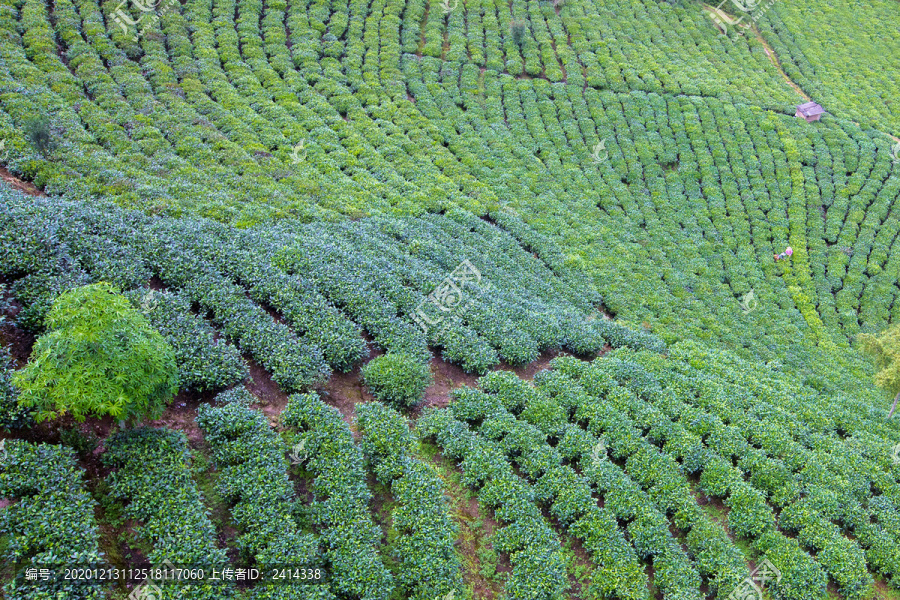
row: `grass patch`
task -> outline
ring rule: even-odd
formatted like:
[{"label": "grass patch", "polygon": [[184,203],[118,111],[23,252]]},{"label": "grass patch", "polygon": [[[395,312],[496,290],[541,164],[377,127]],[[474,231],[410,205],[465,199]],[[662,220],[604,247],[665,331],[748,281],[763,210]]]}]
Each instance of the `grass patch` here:
[{"label": "grass patch", "polygon": [[427,441],[420,441],[416,454],[424,461],[435,466],[449,496],[450,514],[459,529],[459,533],[456,544],[460,556],[464,586],[465,600],[471,600],[501,597],[507,576],[508,558],[501,556],[494,549],[490,539],[498,525],[490,511],[478,504],[476,494],[462,483],[460,469],[450,460],[443,456],[436,445]]}]

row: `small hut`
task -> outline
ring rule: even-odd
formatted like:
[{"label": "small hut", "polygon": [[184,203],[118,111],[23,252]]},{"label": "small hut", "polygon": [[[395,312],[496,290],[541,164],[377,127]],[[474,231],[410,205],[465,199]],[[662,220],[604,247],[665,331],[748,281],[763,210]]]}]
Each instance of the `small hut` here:
[{"label": "small hut", "polygon": [[794,116],[805,118],[809,122],[818,121],[825,111],[820,105],[814,102],[808,102],[797,106],[797,110]]}]

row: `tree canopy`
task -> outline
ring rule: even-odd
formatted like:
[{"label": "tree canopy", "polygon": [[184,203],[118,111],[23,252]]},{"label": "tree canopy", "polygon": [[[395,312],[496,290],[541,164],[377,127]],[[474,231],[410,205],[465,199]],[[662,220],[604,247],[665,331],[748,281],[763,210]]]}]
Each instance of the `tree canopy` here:
[{"label": "tree canopy", "polygon": [[48,331],[36,341],[30,361],[26,367],[14,375],[14,383],[20,391],[19,405],[34,410],[34,419],[43,421],[69,413],[79,422],[88,417],[110,415],[122,421],[158,416],[178,388],[177,366],[173,349],[139,312],[110,284],[102,282],[71,289],[57,298],[45,321]]},{"label": "tree canopy", "polygon": [[894,400],[889,413],[889,418],[893,415],[900,395],[900,325],[895,325],[876,335],[868,334],[862,334],[858,337],[861,348],[873,357],[877,370],[874,379],[876,385],[894,395]]}]

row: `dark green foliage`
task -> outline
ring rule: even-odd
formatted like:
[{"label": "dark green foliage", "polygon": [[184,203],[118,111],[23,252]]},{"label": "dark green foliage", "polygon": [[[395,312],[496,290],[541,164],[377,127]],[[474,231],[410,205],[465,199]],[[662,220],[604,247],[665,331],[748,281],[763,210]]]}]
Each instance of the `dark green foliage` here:
[{"label": "dark green foliage", "polygon": [[48,331],[35,342],[30,363],[13,376],[14,385],[20,390],[19,404],[34,411],[35,420],[42,421],[68,413],[81,422],[88,416],[110,415],[121,420],[134,420],[161,414],[166,402],[174,395],[178,388],[177,368],[173,351],[156,330],[110,284],[101,283],[80,287],[65,293],[56,300],[46,319]]},{"label": "dark green foliage", "polygon": [[100,440],[91,428],[88,433],[84,433],[77,427],[64,430],[60,432],[60,440],[62,444],[71,448],[82,458],[85,458],[92,454],[99,444]]},{"label": "dark green foliage", "polygon": [[[123,515],[142,523],[136,533],[153,548],[146,558],[155,566],[167,559],[177,566],[221,570],[227,562],[225,550],[217,548],[215,529],[207,514],[202,497],[192,477],[191,454],[185,434],[171,430],[141,427],[117,433],[105,441],[106,451],[102,457],[103,464],[115,470],[107,479],[113,498],[125,504]],[[201,584],[183,584],[186,600],[216,600],[230,598],[234,587],[224,582],[205,582]]]},{"label": "dark green foliage", "polygon": [[[5,563],[24,562],[38,568],[53,565],[56,572],[68,566],[100,566],[104,563],[99,547],[99,530],[94,518],[95,503],[84,487],[83,474],[70,448],[45,444],[33,445],[25,441],[6,439],[0,456],[0,497],[18,500],[0,511],[0,535],[9,536],[2,558]],[[20,578],[7,584],[4,590],[6,598],[20,600],[44,600],[48,598],[64,598],[74,600],[99,600],[106,597],[100,581],[27,581],[20,572]]]},{"label": "dark green foliage", "polygon": [[401,414],[376,402],[358,405],[356,410],[363,451],[371,463],[379,481],[390,486],[392,494],[399,506],[392,513],[393,524],[400,534],[393,557],[399,562],[398,584],[404,591],[403,597],[418,600],[429,600],[462,593],[460,558],[454,546],[457,532],[444,497],[445,487],[433,467],[412,457],[416,442]]},{"label": "dark green foliage", "polygon": [[30,119],[25,126],[25,133],[28,140],[35,149],[39,150],[42,154],[46,154],[50,151],[56,148],[56,143],[53,138],[50,120],[47,116],[43,116]]},{"label": "dark green foliage", "polygon": [[[269,426],[264,414],[247,407],[253,398],[243,387],[218,395],[215,401],[227,403],[220,409],[205,405],[199,408],[197,421],[212,449],[216,467],[220,472],[216,488],[231,503],[231,515],[243,533],[236,541],[236,546],[245,560],[257,565],[262,571],[273,568],[319,568],[324,574],[327,568],[321,563],[317,536],[304,534],[293,517],[295,504],[299,502],[287,474],[289,464],[285,456],[287,449],[279,437]],[[313,585],[287,582],[282,585],[258,586],[253,598],[268,598],[280,594],[297,597],[307,591],[302,589]],[[334,598],[322,590],[322,598]]]},{"label": "dark green foliage", "polygon": [[16,429],[32,425],[34,421],[25,408],[18,406],[18,391],[13,385],[12,381],[15,363],[6,348],[0,347],[0,428],[9,429]]},{"label": "dark green foliage", "polygon": [[423,399],[426,388],[434,382],[429,363],[423,363],[412,355],[389,353],[375,358],[365,365],[362,370],[363,379],[368,390],[379,400],[391,403],[398,407],[403,408],[411,406]]},{"label": "dark green foliage", "polygon": [[512,21],[510,24],[510,29],[513,39],[517,45],[521,46],[524,42],[524,38],[527,26],[527,23],[523,21]]},{"label": "dark green foliage", "polygon": [[[583,355],[599,351],[606,343],[661,349],[659,339],[590,316],[601,299],[591,283],[566,265],[556,244],[511,216],[497,216],[510,232],[463,211],[412,218],[374,217],[353,222],[257,226],[248,232],[205,220],[150,219],[136,212],[51,199],[26,199],[0,191],[0,273],[18,278],[13,290],[24,306],[20,324],[38,331],[55,297],[69,289],[103,279],[129,291],[146,289],[147,281],[156,274],[167,289],[159,294],[160,313],[155,325],[173,341],[186,385],[206,390],[229,384],[239,373],[231,342],[272,373],[274,380],[288,391],[306,390],[322,381],[331,368],[346,371],[366,355],[363,328],[387,351],[412,354],[424,361],[430,357],[429,344],[441,348],[445,358],[471,372],[484,373],[502,360],[512,364],[530,363],[542,352],[561,347]],[[424,332],[415,322],[420,306],[433,321],[441,311],[427,297],[462,265],[465,258],[480,274],[462,286],[463,298],[458,310]],[[201,319],[186,314],[186,306],[195,304],[228,339],[214,343]]]},{"label": "dark green foliage", "polygon": [[373,522],[368,509],[371,493],[366,486],[362,452],[353,442],[353,435],[338,410],[323,403],[316,394],[294,394],[281,415],[281,424],[301,432],[305,441],[304,449],[309,457],[306,469],[314,474],[312,489],[315,495],[313,510],[315,523],[322,531],[321,539],[325,557],[331,563],[332,590],[338,595],[345,595],[364,600],[384,600],[389,597],[394,587],[394,579],[379,558],[377,549],[382,533]]},{"label": "dark green foliage", "polygon": [[237,384],[249,376],[249,371],[239,352],[233,345],[222,339],[215,339],[215,330],[202,318],[191,313],[191,302],[182,295],[145,289],[129,291],[125,295],[163,336],[173,349],[179,373],[180,387],[198,391],[215,390]]}]

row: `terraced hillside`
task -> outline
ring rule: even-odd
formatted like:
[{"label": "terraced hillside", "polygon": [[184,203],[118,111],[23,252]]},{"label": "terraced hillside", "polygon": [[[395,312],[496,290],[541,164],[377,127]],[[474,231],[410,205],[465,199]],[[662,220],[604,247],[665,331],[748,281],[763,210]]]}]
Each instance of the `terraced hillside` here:
[{"label": "terraced hillside", "polygon": [[[0,426],[0,547],[6,598],[124,598],[134,593],[176,598],[464,599],[733,599],[765,563],[779,572],[755,598],[900,598],[898,428],[857,339],[900,323],[900,108],[895,103],[899,17],[895,1],[726,2],[716,6],[690,0],[450,0],[438,1],[194,0],[149,4],[134,0],[0,0],[0,175],[38,196],[0,189]],[[127,428],[99,415],[80,425],[67,416],[39,425],[19,403],[14,373],[27,365],[54,303],[69,290],[98,282],[110,282],[173,350],[181,389],[161,418]],[[325,574],[324,580],[257,585],[231,581],[138,591],[122,582],[28,582],[20,571],[74,554],[79,561],[121,568],[148,560],[226,568],[300,565]],[[366,364],[396,354],[431,378],[415,407],[384,407]],[[817,123],[794,118],[795,106],[812,99],[828,111]]]}]

